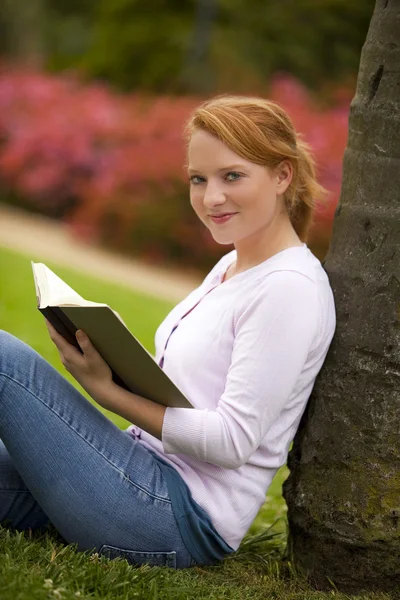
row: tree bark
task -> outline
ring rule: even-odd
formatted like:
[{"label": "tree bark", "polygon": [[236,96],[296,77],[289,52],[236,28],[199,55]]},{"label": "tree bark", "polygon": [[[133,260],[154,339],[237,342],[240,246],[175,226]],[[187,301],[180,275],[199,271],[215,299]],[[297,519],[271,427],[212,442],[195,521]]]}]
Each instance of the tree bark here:
[{"label": "tree bark", "polygon": [[320,589],[331,588],[331,581],[340,590],[351,592],[400,589],[400,83],[400,0],[377,0],[366,41],[362,51],[356,93],[351,105],[348,144],[345,152],[341,198],[336,212],[331,243],[324,265],[330,279],[336,301],[337,329],[325,363],[318,377],[295,439],[288,463],[290,474],[284,485],[284,496],[288,504],[289,538],[288,551],[294,566]]}]

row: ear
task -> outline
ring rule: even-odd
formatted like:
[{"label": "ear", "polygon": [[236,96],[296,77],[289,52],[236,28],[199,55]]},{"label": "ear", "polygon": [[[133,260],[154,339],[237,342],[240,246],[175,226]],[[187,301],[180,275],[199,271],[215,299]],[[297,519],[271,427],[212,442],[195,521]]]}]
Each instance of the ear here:
[{"label": "ear", "polygon": [[285,160],[280,163],[276,168],[276,172],[277,192],[280,195],[284,194],[287,189],[292,181],[293,173],[293,167],[289,160]]}]

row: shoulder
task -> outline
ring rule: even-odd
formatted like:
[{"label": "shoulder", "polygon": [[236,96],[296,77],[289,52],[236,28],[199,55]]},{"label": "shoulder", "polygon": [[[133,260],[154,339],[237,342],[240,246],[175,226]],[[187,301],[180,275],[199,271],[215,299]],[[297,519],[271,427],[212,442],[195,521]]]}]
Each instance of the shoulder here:
[{"label": "shoulder", "polygon": [[301,247],[294,247],[276,255],[249,274],[242,289],[244,303],[246,304],[253,299],[260,299],[264,297],[271,300],[275,297],[278,302],[283,297],[288,304],[298,301],[302,297],[309,300],[318,298],[322,300],[332,295],[328,277],[319,259],[305,245]]},{"label": "shoulder", "polygon": [[268,313],[279,314],[286,310],[293,308],[298,312],[300,306],[305,305],[310,307],[311,309],[318,304],[319,292],[318,284],[310,274],[291,269],[277,269],[266,274],[261,278],[249,289],[247,294],[243,294],[242,301],[238,303],[240,307],[240,312],[244,311],[249,312],[253,310],[268,310]]},{"label": "shoulder", "polygon": [[247,326],[251,322],[267,335],[272,327],[281,337],[296,331],[305,338],[311,336],[313,346],[317,347],[326,340],[331,340],[335,328],[336,320],[334,300],[328,277],[320,262],[309,250],[305,255],[285,256],[275,261],[271,261],[267,268],[257,274],[239,296],[236,306],[234,321],[236,335],[243,325]]},{"label": "shoulder", "polygon": [[288,324],[301,320],[307,327],[317,328],[321,318],[320,286],[321,270],[323,271],[321,264],[307,248],[294,248],[273,257],[251,273],[243,284],[242,288],[238,294],[234,319],[236,333],[243,324],[251,322],[258,323],[260,327],[266,330],[274,323],[278,321]]},{"label": "shoulder", "polygon": [[[286,278],[288,280],[296,281],[300,282],[302,278],[306,278],[317,284],[321,281],[327,281],[327,276],[320,261],[309,249],[305,244],[301,247],[294,247],[273,257],[266,266],[264,275],[273,275],[275,280]],[[281,273],[280,277],[277,273]],[[292,272],[293,276],[290,275]]]}]

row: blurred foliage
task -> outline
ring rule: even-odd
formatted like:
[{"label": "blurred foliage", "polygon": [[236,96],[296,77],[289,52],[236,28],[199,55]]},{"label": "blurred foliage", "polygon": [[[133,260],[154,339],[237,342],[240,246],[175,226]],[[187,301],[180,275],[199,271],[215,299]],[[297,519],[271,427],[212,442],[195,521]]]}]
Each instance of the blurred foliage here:
[{"label": "blurred foliage", "polygon": [[218,80],[221,88],[230,88],[234,83],[244,92],[253,83],[268,81],[275,72],[288,72],[310,87],[318,87],[328,80],[337,82],[357,74],[361,49],[364,42],[376,0],[273,0],[220,0],[220,16],[217,23],[212,51],[212,56],[218,70]]},{"label": "blurred foliage", "polygon": [[[217,244],[190,207],[187,176],[184,168],[185,148],[182,136],[183,126],[191,111],[200,101],[201,97],[146,96],[142,94],[119,94],[100,84],[85,84],[70,75],[53,75],[8,67],[4,64],[0,76],[0,193],[2,199],[66,221],[72,232],[88,240],[98,240],[118,250],[131,252],[143,258],[207,269],[228,249]],[[293,78],[280,77],[273,80],[268,96],[283,106],[293,119],[296,128],[312,146],[316,157],[321,183],[331,192],[327,205],[318,205],[317,224],[313,231],[314,243],[318,236],[319,255],[323,256],[340,190],[342,158],[347,136],[349,97],[338,88],[335,106],[323,109],[318,108],[306,88]]]},{"label": "blurred foliage", "polygon": [[163,90],[177,90],[180,86],[182,65],[189,36],[193,23],[194,0],[112,0],[99,0],[93,34],[93,42],[87,54],[81,63],[92,76],[104,78],[123,89],[140,88],[159,92]]},{"label": "blurred foliage", "polygon": [[354,85],[361,50],[376,0],[244,0],[30,0],[28,12],[26,0],[5,0],[0,9],[0,51],[17,52],[15,39],[29,40],[19,48],[34,54],[34,44],[43,56],[42,65],[56,70],[68,68],[79,69],[88,76],[103,79],[123,90],[139,89],[166,93],[263,92],[272,74],[283,72],[290,73],[314,89],[321,89],[327,81],[342,81],[348,79]]}]

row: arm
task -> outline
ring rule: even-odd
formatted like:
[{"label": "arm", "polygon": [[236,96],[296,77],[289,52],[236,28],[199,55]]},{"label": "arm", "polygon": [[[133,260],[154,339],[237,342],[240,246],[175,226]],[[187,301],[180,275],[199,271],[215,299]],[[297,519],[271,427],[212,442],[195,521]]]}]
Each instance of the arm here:
[{"label": "arm", "polygon": [[162,434],[162,428],[166,407],[163,406],[151,400],[130,392],[124,389],[113,382],[111,382],[110,386],[94,396],[90,394],[96,402],[104,408],[124,418],[155,437],[161,440]]},{"label": "arm", "polygon": [[225,389],[215,410],[192,410],[177,408],[166,408],[162,432],[163,447],[166,453],[185,454],[225,468],[237,468],[244,464],[256,450],[290,398],[316,336],[319,325],[319,302],[315,284],[306,277],[294,272],[278,272],[269,276],[256,298],[246,308],[237,320],[231,364],[228,372]]},{"label": "arm", "polygon": [[88,338],[82,331],[78,331],[76,336],[83,353],[82,355],[78,349],[64,339],[46,319],[46,324],[51,338],[57,347],[64,366],[99,405],[119,415],[138,426],[157,438],[161,439],[162,424],[166,408],[153,401],[127,391],[113,382],[111,370],[95,349]]},{"label": "arm", "polygon": [[215,411],[178,408],[166,408],[150,400],[126,391],[113,383],[110,369],[90,343],[87,336],[76,335],[84,355],[67,342],[48,324],[49,332],[60,353],[63,364],[95,401],[105,408],[125,418],[162,441],[166,454],[185,454],[225,468],[237,468],[246,462],[260,444],[271,426],[278,417],[290,396],[303,367],[317,330],[319,309],[315,285],[299,273],[273,273],[274,283],[256,298],[240,316],[235,328],[235,340],[225,388]]}]

